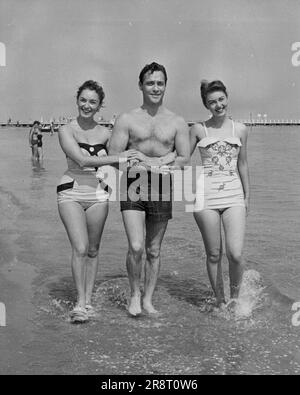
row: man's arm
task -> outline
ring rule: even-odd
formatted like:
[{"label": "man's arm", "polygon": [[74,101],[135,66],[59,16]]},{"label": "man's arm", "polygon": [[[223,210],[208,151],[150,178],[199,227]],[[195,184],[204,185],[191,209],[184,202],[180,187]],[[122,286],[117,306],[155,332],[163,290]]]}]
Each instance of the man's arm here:
[{"label": "man's arm", "polygon": [[[148,157],[140,152],[137,158],[141,161],[138,165],[142,165],[152,170],[156,168],[159,170],[159,166],[163,168],[169,165],[171,169],[179,168],[181,169],[189,163],[190,157],[190,149],[189,132],[189,128],[183,118],[178,117],[176,125],[176,132],[174,144],[175,150],[169,153],[162,157]],[[167,168],[163,170],[167,172]]]},{"label": "man's arm", "polygon": [[196,147],[198,140],[199,142],[198,138],[202,126],[199,124],[195,123],[195,124],[191,126],[190,131],[190,155],[192,156]]},{"label": "man's arm", "polygon": [[109,143],[109,155],[113,155],[117,154],[126,150],[128,144],[129,138],[128,115],[126,114],[122,114],[115,121],[111,136]]},{"label": "man's arm", "polygon": [[159,157],[150,157],[140,152],[138,152],[137,159],[139,160],[141,165],[150,166],[161,166],[171,164],[173,164],[177,155],[176,151],[172,151],[174,152],[170,152],[163,156]]},{"label": "man's arm", "polygon": [[182,117],[178,117],[177,124],[176,130],[177,128],[177,130],[175,138],[175,149],[177,153],[177,156],[174,162],[174,166],[178,166],[182,169],[189,163],[190,159],[190,149],[189,132],[189,128],[187,124],[183,118]]}]

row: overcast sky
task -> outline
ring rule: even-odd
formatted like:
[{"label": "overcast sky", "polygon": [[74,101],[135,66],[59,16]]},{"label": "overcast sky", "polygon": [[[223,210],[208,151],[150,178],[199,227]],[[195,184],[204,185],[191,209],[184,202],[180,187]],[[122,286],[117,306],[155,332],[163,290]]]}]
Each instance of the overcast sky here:
[{"label": "overcast sky", "polygon": [[254,115],[265,114],[272,119],[300,119],[300,67],[294,67],[291,60],[293,53],[291,47],[294,42],[300,42],[300,0],[83,0],[0,0],[0,41],[6,45],[6,67],[0,67],[0,120],[5,122],[9,118],[24,120],[76,115],[75,95],[79,85],[88,79],[95,79],[103,85],[106,95],[105,106],[101,113],[107,120],[113,115],[141,105],[141,95],[138,89],[138,76],[141,69],[147,62],[156,61],[165,65],[169,78],[164,105],[189,120],[199,120],[208,116],[200,100],[199,85],[201,79],[222,79],[230,94],[230,113],[237,119],[248,118],[251,111]]}]

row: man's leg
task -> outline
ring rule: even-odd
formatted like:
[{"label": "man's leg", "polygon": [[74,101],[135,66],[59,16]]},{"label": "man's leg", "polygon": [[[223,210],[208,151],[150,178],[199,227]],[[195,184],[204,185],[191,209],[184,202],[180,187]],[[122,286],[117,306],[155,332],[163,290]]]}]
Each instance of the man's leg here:
[{"label": "man's leg", "polygon": [[140,284],[142,265],[142,258],[144,247],[144,237],[145,215],[144,211],[132,210],[124,210],[122,212],[123,220],[128,241],[128,250],[126,264],[128,275],[131,291],[131,296],[128,310],[131,315],[135,316],[141,313],[141,301]]},{"label": "man's leg", "polygon": [[159,222],[154,222],[150,220],[146,220],[146,252],[145,275],[145,281],[143,303],[143,307],[148,313],[152,314],[159,313],[154,308],[152,304],[152,298],[156,285],[158,277],[160,266],[160,256],[161,244],[168,224],[168,220],[163,221]]}]

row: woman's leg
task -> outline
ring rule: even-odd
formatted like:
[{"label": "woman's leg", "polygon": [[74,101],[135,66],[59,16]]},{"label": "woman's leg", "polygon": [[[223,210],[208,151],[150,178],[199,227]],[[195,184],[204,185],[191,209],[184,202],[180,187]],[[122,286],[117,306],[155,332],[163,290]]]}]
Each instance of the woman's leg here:
[{"label": "woman's leg", "polygon": [[39,147],[37,148],[38,152],[38,158],[41,162],[43,159],[43,147]]},{"label": "woman's leg", "polygon": [[101,203],[96,203],[86,210],[86,215],[88,234],[89,242],[88,255],[85,278],[85,293],[86,305],[91,305],[91,299],[93,288],[94,286],[98,268],[99,258],[98,253],[101,239],[108,213],[109,203],[107,202],[103,202]]},{"label": "woman's leg", "polygon": [[86,215],[80,204],[75,202],[65,202],[58,205],[58,208],[61,219],[65,227],[72,247],[72,258],[71,262],[72,266],[72,272],[77,292],[77,301],[76,306],[82,307],[84,308],[86,303],[85,298],[85,283],[86,261],[89,245],[86,219]]},{"label": "woman's leg", "polygon": [[37,161],[38,157],[38,149],[37,144],[34,144],[32,147],[32,159],[33,161]]},{"label": "woman's leg", "polygon": [[217,300],[218,305],[225,302],[223,283],[221,276],[222,245],[221,230],[221,219],[219,211],[206,209],[198,212],[194,212],[194,217],[201,232],[205,247],[207,258],[206,262],[209,279]]},{"label": "woman's leg", "polygon": [[246,213],[245,208],[241,206],[232,207],[225,210],[222,216],[223,223],[225,235],[226,253],[229,263],[230,290],[230,294],[231,298],[236,298],[238,297],[243,274],[242,256],[242,252],[244,240],[246,219]]}]

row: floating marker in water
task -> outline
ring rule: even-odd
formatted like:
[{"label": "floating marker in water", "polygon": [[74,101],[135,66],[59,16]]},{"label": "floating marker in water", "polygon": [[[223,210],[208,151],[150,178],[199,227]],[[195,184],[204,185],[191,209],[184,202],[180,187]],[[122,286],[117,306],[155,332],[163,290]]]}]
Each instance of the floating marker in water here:
[{"label": "floating marker in water", "polygon": [[0,326],[6,326],[6,310],[5,305],[4,303],[0,303]]}]

